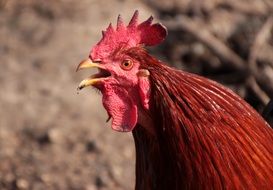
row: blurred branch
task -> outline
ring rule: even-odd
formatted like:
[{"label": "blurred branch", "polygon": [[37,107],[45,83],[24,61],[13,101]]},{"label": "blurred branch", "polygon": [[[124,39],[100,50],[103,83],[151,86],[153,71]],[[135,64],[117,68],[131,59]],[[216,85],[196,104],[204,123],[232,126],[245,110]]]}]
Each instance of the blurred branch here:
[{"label": "blurred branch", "polygon": [[256,62],[257,56],[263,44],[265,44],[267,40],[270,36],[271,29],[273,25],[273,16],[269,16],[268,18],[260,30],[257,34],[255,38],[252,46],[250,50],[249,58],[248,60],[251,71],[256,75],[258,70]]},{"label": "blurred branch", "polygon": [[250,77],[249,82],[250,80],[249,87],[253,90],[263,103],[265,105],[269,102],[270,98],[269,97],[257,83],[257,81],[264,84],[264,87],[265,85],[267,89],[272,89],[273,92],[273,90],[272,86],[270,82],[267,82],[267,80],[264,76],[260,74],[259,69],[257,65],[257,57],[259,52],[261,48],[266,42],[267,40],[270,36],[271,29],[273,25],[273,16],[269,16],[268,18],[257,34],[254,40],[252,47],[251,47],[248,61],[250,70],[253,75],[251,76]]},{"label": "blurred branch", "polygon": [[253,75],[252,75],[248,78],[247,83],[247,84],[255,94],[260,100],[264,106],[265,105],[270,101],[268,100],[270,100],[266,93],[263,91],[257,83],[257,82]]},{"label": "blurred branch", "polygon": [[246,3],[243,1],[233,0],[230,0],[226,1],[220,2],[218,6],[221,7],[226,7],[236,11],[242,13],[249,15],[258,16],[264,16],[270,11],[271,7],[269,7],[264,1],[263,4],[265,6],[253,6],[253,4],[251,3]]},{"label": "blurred branch", "polygon": [[248,70],[247,65],[245,61],[222,42],[214,36],[205,28],[204,29],[204,24],[197,23],[196,21],[185,16],[179,15],[181,16],[178,16],[174,19],[164,21],[164,25],[165,23],[168,28],[172,29],[180,29],[184,30],[192,35],[198,40],[206,46],[217,56],[223,61],[234,67],[235,69],[247,71]]}]

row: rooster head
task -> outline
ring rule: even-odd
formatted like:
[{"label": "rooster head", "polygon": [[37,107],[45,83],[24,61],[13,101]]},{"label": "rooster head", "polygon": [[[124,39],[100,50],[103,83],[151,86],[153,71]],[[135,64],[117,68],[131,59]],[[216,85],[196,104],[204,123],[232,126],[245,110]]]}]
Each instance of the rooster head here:
[{"label": "rooster head", "polygon": [[141,63],[129,56],[126,52],[130,48],[156,45],[163,41],[168,33],[165,27],[158,23],[152,24],[153,17],[151,17],[145,21],[139,24],[138,21],[138,11],[135,12],[131,20],[126,27],[120,16],[118,17],[116,29],[110,24],[106,30],[102,32],[102,38],[92,49],[88,59],[81,62],[76,70],[87,68],[98,68],[99,72],[82,81],[79,85],[78,90],[88,86],[92,86],[98,89],[102,94],[102,101],[104,106],[107,111],[110,118],[112,118],[112,127],[114,130],[126,132],[132,131],[139,120],[139,113],[149,109],[149,99],[150,93],[149,74],[148,70],[141,69]]}]

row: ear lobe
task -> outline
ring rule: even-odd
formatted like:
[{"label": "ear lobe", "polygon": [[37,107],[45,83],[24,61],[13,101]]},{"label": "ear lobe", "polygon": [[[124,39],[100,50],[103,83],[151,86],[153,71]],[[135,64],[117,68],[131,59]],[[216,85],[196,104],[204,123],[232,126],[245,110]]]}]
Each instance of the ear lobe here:
[{"label": "ear lobe", "polygon": [[139,93],[140,97],[142,106],[147,110],[149,109],[150,92],[150,87],[149,74],[150,74],[148,70],[145,70],[143,69],[138,72],[138,77]]}]

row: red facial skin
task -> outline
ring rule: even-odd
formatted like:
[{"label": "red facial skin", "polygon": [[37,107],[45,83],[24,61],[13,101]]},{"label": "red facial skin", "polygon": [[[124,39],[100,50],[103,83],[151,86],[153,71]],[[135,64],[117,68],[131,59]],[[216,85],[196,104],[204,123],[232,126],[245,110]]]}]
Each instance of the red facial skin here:
[{"label": "red facial skin", "polygon": [[147,120],[141,115],[148,110],[149,94],[150,90],[150,86],[149,82],[148,77],[138,75],[140,66],[139,62],[119,52],[119,53],[112,57],[107,59],[102,60],[100,64],[105,69],[101,72],[106,72],[111,75],[104,79],[99,84],[95,85],[101,92],[103,97],[102,102],[109,115],[112,119],[112,128],[117,131],[128,132],[133,130],[139,120],[140,124]]}]

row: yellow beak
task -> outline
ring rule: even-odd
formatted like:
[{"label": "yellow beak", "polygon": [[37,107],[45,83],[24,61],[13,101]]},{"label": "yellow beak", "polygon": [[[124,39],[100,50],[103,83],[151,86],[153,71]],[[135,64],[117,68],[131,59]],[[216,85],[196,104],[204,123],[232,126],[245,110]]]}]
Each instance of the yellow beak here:
[{"label": "yellow beak", "polygon": [[[103,69],[103,68],[100,64],[92,62],[90,59],[87,59],[81,62],[80,63],[77,68],[76,71],[89,68],[99,68]],[[93,85],[102,80],[102,78],[93,78],[93,76],[88,77],[90,78],[85,79],[79,83],[78,90],[80,90],[88,86],[89,86]]]},{"label": "yellow beak", "polygon": [[101,81],[101,78],[92,78],[92,76],[88,78],[81,81],[77,89],[80,90],[88,86],[94,85],[95,84],[100,81]]},{"label": "yellow beak", "polygon": [[76,72],[79,70],[90,68],[94,68],[93,67],[97,68],[101,68],[100,64],[92,62],[91,59],[87,59],[82,61],[81,61],[76,70]]}]

